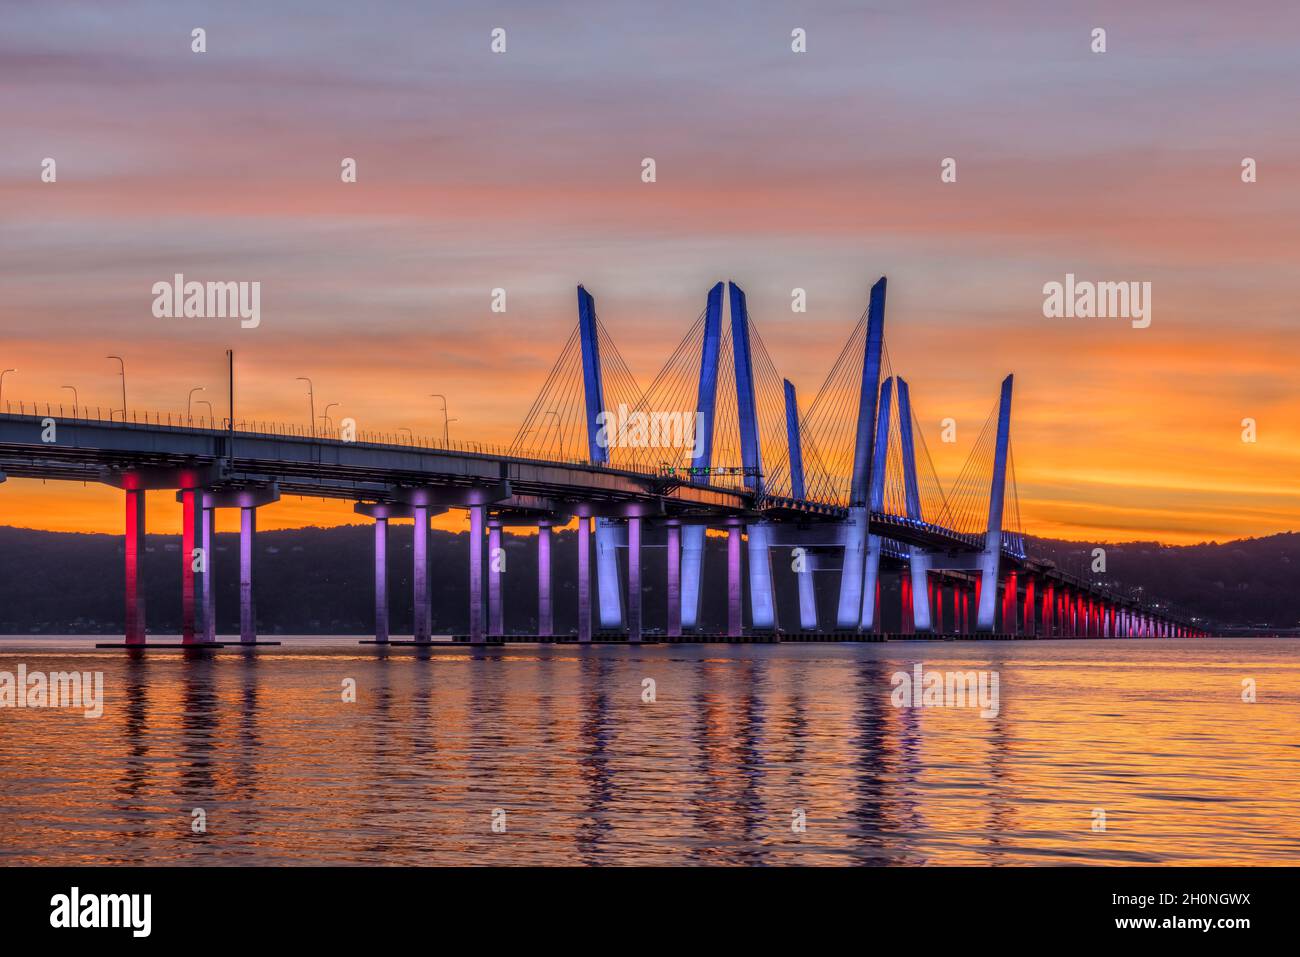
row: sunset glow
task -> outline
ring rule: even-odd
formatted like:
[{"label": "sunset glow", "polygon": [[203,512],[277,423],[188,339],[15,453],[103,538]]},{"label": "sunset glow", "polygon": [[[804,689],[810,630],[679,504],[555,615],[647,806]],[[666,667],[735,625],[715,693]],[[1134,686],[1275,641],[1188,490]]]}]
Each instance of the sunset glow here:
[{"label": "sunset glow", "polygon": [[[1300,527],[1300,420],[1296,161],[1300,139],[1292,108],[1297,8],[1278,4],[1273,31],[1245,33],[1232,9],[1183,11],[1178,31],[1165,30],[1160,9],[1105,4],[1114,49],[1098,63],[1048,6],[1020,4],[1016,16],[950,12],[940,34],[915,17],[808,7],[797,12],[819,56],[786,56],[791,5],[758,3],[733,18],[680,5],[672,18],[629,8],[617,21],[593,3],[587,16],[509,4],[511,56],[483,56],[488,13],[397,7],[378,21],[354,4],[318,4],[296,21],[252,8],[203,10],[210,52],[190,53],[191,10],[162,3],[118,16],[91,5],[9,9],[0,43],[0,319],[4,401],[49,404],[118,407],[122,382],[107,354],[124,356],[129,408],[183,414],[189,390],[226,415],[225,349],[236,350],[237,417],[307,425],[306,375],[315,382],[317,415],[328,402],[367,430],[440,435],[442,412],[429,393],[447,395],[451,437],[508,445],[575,321],[573,287],[584,282],[640,384],[647,385],[700,310],[711,283],[734,278],[780,371],[809,403],[863,309],[872,280],[889,276],[888,347],[895,370],[907,376],[939,477],[953,481],[1009,372],[1017,375],[1012,441],[1024,530],[1043,537],[1182,543],[1263,535]],[[116,489],[11,479],[0,494],[0,524],[121,534],[124,506]],[[1042,286],[1065,275],[1152,283],[1153,323],[1145,330],[1118,319],[1044,319]],[[199,280],[260,281],[263,321],[154,318],[150,287],[180,272]],[[357,521],[348,504],[286,498],[258,519],[264,529]],[[162,493],[150,494],[150,532],[177,532],[180,508]],[[939,182],[942,158],[957,158],[957,182]],[[490,312],[491,289],[508,290],[508,312]],[[808,314],[790,312],[794,287],[807,289]],[[957,419],[957,443],[940,442],[941,419]],[[1258,183],[1240,181],[1245,156],[1258,160]],[[357,159],[357,183],[339,181],[344,157]],[[656,158],[657,182],[640,182],[642,158]],[[57,159],[57,182],[41,182],[43,158]],[[1241,441],[1245,418],[1257,422],[1258,442]]]}]

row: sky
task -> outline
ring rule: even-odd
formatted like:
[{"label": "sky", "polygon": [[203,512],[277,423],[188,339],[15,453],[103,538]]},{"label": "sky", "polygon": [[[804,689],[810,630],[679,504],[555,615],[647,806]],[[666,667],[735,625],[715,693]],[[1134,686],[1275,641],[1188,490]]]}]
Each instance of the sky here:
[{"label": "sky", "polygon": [[[121,404],[115,353],[124,357],[129,407],[183,414],[191,388],[225,414],[225,349],[235,350],[239,415],[307,425],[303,375],[313,379],[318,414],[327,403],[365,429],[439,435],[445,394],[454,438],[509,443],[576,321],[574,286],[584,282],[634,375],[647,385],[696,317],[713,282],[736,280],[778,368],[808,402],[828,372],[881,274],[890,277],[886,336],[894,369],[904,374],[940,479],[955,480],[1007,372],[1016,373],[1012,432],[1022,525],[1032,534],[1089,541],[1200,542],[1300,530],[1300,322],[1300,58],[1300,8],[1292,3],[785,3],[29,3],[0,1],[0,365],[4,401],[71,403],[106,408]],[[121,533],[122,494],[110,487],[11,480],[0,487],[0,524]],[[190,279],[261,282],[261,321],[154,317],[152,286],[179,272]],[[1151,282],[1151,320],[1045,318],[1043,286],[1070,273],[1082,280]],[[262,511],[262,528],[354,521],[348,504],[291,498]],[[179,512],[164,492],[151,499],[150,530],[179,529]],[[792,289],[807,290],[807,313],[791,312]],[[507,312],[491,312],[492,289],[507,290]],[[943,419],[957,421],[957,442],[940,441]],[[341,181],[343,158],[356,160],[357,182]],[[943,159],[956,160],[956,182],[941,181]],[[791,51],[793,30],[806,31],[806,53]],[[1106,30],[1106,52],[1092,52],[1094,28]],[[206,52],[192,51],[194,28],[206,30]],[[1256,182],[1242,182],[1244,158],[1255,159]],[[492,52],[493,29],[505,30],[506,52]],[[642,182],[644,158],[655,159],[656,181]],[[55,159],[56,181],[41,181],[44,159]]]}]

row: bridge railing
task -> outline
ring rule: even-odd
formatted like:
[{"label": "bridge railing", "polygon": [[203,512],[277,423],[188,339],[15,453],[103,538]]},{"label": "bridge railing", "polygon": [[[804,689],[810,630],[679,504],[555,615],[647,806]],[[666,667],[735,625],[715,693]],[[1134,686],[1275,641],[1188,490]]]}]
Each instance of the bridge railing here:
[{"label": "bridge railing", "polygon": [[[417,434],[404,427],[394,431],[356,429],[347,431],[340,425],[312,429],[300,424],[250,418],[236,420],[232,430],[229,418],[166,411],[129,409],[124,417],[122,410],[98,406],[4,400],[0,415],[47,417],[59,422],[84,422],[122,426],[164,428],[211,435],[234,435],[259,438],[289,438],[426,451],[441,451],[526,462],[544,461],[549,464],[592,467],[588,459],[568,456],[549,457],[544,460],[529,456],[510,446],[472,441],[445,440]],[[620,464],[606,469],[657,479],[662,479],[662,466],[643,466]],[[708,488],[722,487],[710,482]]]},{"label": "bridge railing", "polygon": [[[333,425],[314,429],[298,424],[251,418],[237,419],[231,430],[229,417],[213,417],[166,411],[130,409],[125,418],[120,410],[88,405],[68,406],[61,404],[5,400],[0,411],[7,415],[51,417],[58,421],[78,421],[146,427],[160,427],[212,434],[225,434],[232,431],[238,435],[311,439],[344,443],[398,446],[424,450],[447,451],[507,458],[519,458],[507,446],[473,441],[444,440],[416,434],[405,428],[392,431],[355,429],[349,430]],[[589,465],[587,461],[574,458],[547,459],[558,464]],[[644,474],[654,474],[652,469]]]}]

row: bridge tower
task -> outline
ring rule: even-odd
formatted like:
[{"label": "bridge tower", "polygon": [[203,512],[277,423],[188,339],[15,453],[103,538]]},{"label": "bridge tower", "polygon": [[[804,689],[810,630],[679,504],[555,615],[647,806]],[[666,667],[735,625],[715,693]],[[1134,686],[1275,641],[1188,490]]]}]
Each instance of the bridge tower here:
[{"label": "bridge tower", "polygon": [[1013,375],[1008,375],[1002,382],[999,405],[995,448],[991,482],[985,547],[980,557],[981,588],[976,627],[978,632],[991,633],[995,626],[996,596],[1002,541],[1002,525],[1009,437]]},{"label": "bridge tower", "polygon": [[[801,439],[799,429],[799,414],[795,386],[788,380],[783,380],[788,455],[791,481],[791,496],[796,499],[805,499],[806,492]],[[805,553],[803,569],[797,573],[797,578],[800,613],[800,628],[806,632],[816,631],[818,620],[812,557]]]},{"label": "bridge tower", "polygon": [[[718,282],[710,290],[707,300],[697,398],[697,433],[698,444],[694,450],[691,481],[697,484],[708,484],[708,470],[711,466],[717,387],[717,378],[721,341],[721,321],[723,282]],[[698,628],[706,526],[702,524],[688,524],[681,527],[680,585],[681,603],[680,629]]]},{"label": "bridge tower", "polygon": [[[764,492],[761,449],[752,366],[748,316],[745,293],[732,281],[729,285],[732,336],[739,432],[745,486],[754,492],[757,500],[761,500]],[[748,525],[748,543],[751,625],[755,630],[774,631],[777,625],[770,556],[771,527],[764,522],[756,521]],[[738,569],[731,568],[738,560],[738,551],[729,551],[729,580]]]},{"label": "bridge tower", "polygon": [[[868,515],[883,508],[884,491],[894,378],[889,378],[881,383],[874,438]],[[879,613],[879,569],[882,543],[879,535],[869,533],[867,538],[860,629],[865,632],[877,631]]]},{"label": "bridge tower", "polygon": [[870,510],[868,481],[873,471],[874,447],[873,436],[881,365],[886,287],[886,277],[881,277],[871,288],[855,439],[853,467],[849,491],[849,516],[844,525],[845,545],[837,615],[837,627],[843,630],[857,629],[862,621],[864,574],[864,552],[868,537]]},{"label": "bridge tower", "polygon": [[[609,464],[608,443],[601,440],[601,415],[605,412],[598,328],[593,297],[579,284],[577,292],[579,312],[579,333],[582,361],[589,455],[592,464]],[[596,522],[596,559],[600,626],[607,630],[620,630],[624,624],[621,578],[616,550],[624,533],[622,528],[615,520],[597,517]]]},{"label": "bridge tower", "polygon": [[[908,383],[898,376],[897,384],[906,517],[910,520],[919,522],[923,519],[916,464],[912,414]],[[932,557],[928,550],[913,544],[909,549],[909,572],[911,580],[913,627],[915,633],[928,634],[934,630],[932,621],[929,579]]]}]

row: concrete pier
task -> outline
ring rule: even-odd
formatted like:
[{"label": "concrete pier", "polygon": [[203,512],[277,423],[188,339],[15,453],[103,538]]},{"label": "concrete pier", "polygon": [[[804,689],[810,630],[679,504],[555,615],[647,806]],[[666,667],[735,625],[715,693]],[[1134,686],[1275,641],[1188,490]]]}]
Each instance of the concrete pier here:
[{"label": "concrete pier", "polygon": [[502,587],[502,575],[505,559],[502,543],[502,524],[498,519],[488,520],[488,610],[489,616],[488,633],[494,636],[504,635]]},{"label": "concrete pier", "polygon": [[668,522],[666,527],[667,551],[666,563],[667,569],[666,578],[667,621],[666,634],[670,637],[680,637],[682,633],[681,572],[681,522],[674,520]]},{"label": "concrete pier", "polygon": [[126,514],[125,519],[125,592],[126,617],[125,642],[129,645],[144,645],[146,638],[146,621],[143,564],[145,554],[146,528],[146,498],[144,489],[127,489],[125,493]]},{"label": "concrete pier", "polygon": [[552,576],[552,554],[553,532],[551,524],[543,522],[538,527],[538,636],[549,637],[554,635]]},{"label": "concrete pier", "polygon": [[181,491],[182,515],[182,545],[181,549],[182,571],[182,617],[181,621],[182,643],[191,644],[201,642],[204,625],[202,567],[207,560],[201,550],[203,535],[203,523],[202,490],[198,488],[186,488]]},{"label": "concrete pier", "polygon": [[428,575],[428,554],[429,509],[425,504],[416,504],[413,511],[414,523],[412,552],[413,556],[413,637],[415,641],[431,641],[431,604]]},{"label": "concrete pier", "polygon": [[627,603],[628,631],[628,641],[633,642],[640,642],[642,638],[643,623],[642,618],[642,588],[641,549],[642,518],[634,516],[627,519],[628,547],[628,599]]},{"label": "concrete pier", "polygon": [[372,518],[375,522],[374,537],[374,643],[385,644],[390,641],[390,612],[388,591],[387,556],[390,520],[398,518],[413,518],[415,509],[411,506],[387,503],[355,503],[354,508],[355,513]]},{"label": "concrete pier", "polygon": [[728,636],[739,636],[743,633],[741,567],[741,529],[738,522],[731,521],[727,529],[727,553],[728,557],[727,568],[727,616]]},{"label": "concrete pier", "polygon": [[577,586],[578,608],[578,641],[588,643],[592,640],[592,617],[590,583],[591,520],[588,516],[580,516],[578,522],[578,577]]},{"label": "concrete pier", "polygon": [[470,623],[470,639],[472,643],[479,644],[484,643],[486,638],[485,629],[483,599],[483,541],[486,508],[482,505],[473,505],[469,507],[470,519],[469,619]]}]

